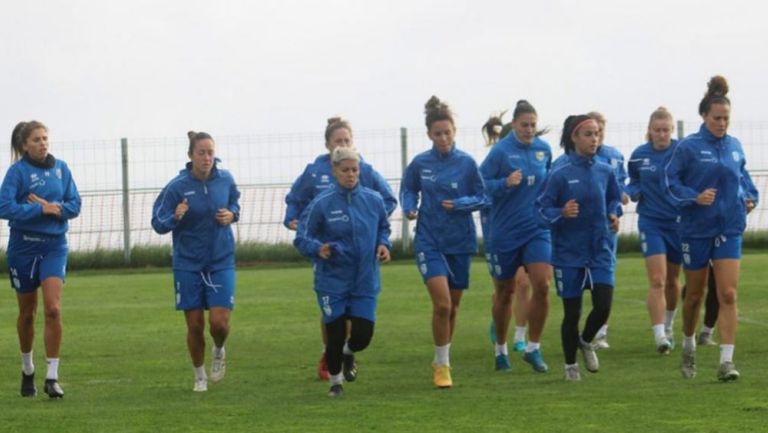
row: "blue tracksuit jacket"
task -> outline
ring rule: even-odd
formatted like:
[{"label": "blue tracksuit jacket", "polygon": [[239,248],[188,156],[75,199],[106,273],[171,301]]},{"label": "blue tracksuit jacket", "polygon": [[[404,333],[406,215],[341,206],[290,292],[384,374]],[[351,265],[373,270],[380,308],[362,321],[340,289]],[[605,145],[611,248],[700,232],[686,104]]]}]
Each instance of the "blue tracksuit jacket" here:
[{"label": "blue tracksuit jacket", "polygon": [[633,201],[638,202],[637,209],[639,216],[638,224],[642,228],[646,223],[659,224],[672,229],[676,228],[679,215],[679,210],[669,193],[666,186],[664,171],[667,163],[679,142],[673,139],[670,146],[662,150],[656,150],[651,142],[638,146],[633,152],[628,163],[629,183],[626,188],[627,193]]}]

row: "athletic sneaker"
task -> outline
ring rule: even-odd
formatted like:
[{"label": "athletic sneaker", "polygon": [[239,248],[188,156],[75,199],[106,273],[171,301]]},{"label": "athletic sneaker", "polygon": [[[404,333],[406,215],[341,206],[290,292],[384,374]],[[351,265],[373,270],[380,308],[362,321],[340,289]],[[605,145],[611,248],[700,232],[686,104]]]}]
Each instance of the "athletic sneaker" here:
[{"label": "athletic sneaker", "polygon": [[607,335],[601,335],[594,338],[593,345],[595,350],[602,349],[606,349],[610,348],[610,346],[607,340]]},{"label": "athletic sneaker", "polygon": [[697,340],[697,344],[700,346],[713,346],[718,344],[713,340],[712,333],[710,332],[700,332],[698,337]]},{"label": "athletic sneaker", "polygon": [[440,388],[448,388],[452,387],[452,380],[450,372],[450,366],[444,365],[439,366],[433,363],[432,365],[433,371],[433,380],[435,387]]},{"label": "athletic sneaker", "polygon": [[317,374],[319,379],[325,381],[330,381],[330,374],[328,368],[326,356],[325,352],[323,352],[318,365],[317,370]]},{"label": "athletic sneaker", "polygon": [[207,378],[198,378],[200,379],[196,379],[194,384],[193,391],[196,392],[205,392],[208,390],[207,383]]},{"label": "athletic sneaker", "polygon": [[673,350],[675,346],[674,336],[672,328],[665,328],[665,334],[666,338],[670,345],[670,350]]},{"label": "athletic sneaker", "polygon": [[226,353],[223,347],[217,357],[215,347],[213,350],[212,362],[210,374],[210,378],[213,383],[216,383],[222,380],[225,374],[226,370]]},{"label": "athletic sneaker", "polygon": [[22,379],[21,384],[20,393],[22,397],[32,397],[36,396],[37,390],[34,381],[34,372],[27,376],[22,370]]},{"label": "athletic sneaker", "polygon": [[571,366],[566,366],[565,369],[565,373],[564,377],[566,381],[580,381],[581,379],[580,371],[578,365],[575,365]]},{"label": "athletic sneaker", "polygon": [[523,357],[523,360],[532,366],[533,370],[540,373],[544,373],[548,371],[548,365],[543,361],[543,357],[538,349],[531,352],[526,352]]},{"label": "athletic sneaker", "polygon": [[684,347],[682,352],[681,373],[685,379],[693,379],[696,375],[695,350],[688,350]]},{"label": "athletic sneaker", "polygon": [[500,371],[507,372],[512,370],[510,362],[508,356],[504,354],[498,354],[495,358],[495,367],[496,371]]},{"label": "athletic sneaker", "polygon": [[341,397],[343,394],[343,386],[340,384],[334,384],[336,385],[331,385],[330,389],[327,395],[330,397],[334,398]]},{"label": "athletic sneaker", "polygon": [[496,331],[495,324],[493,320],[491,320],[488,333],[492,344],[496,344],[497,342],[497,336]]},{"label": "athletic sneaker", "polygon": [[63,398],[64,392],[60,385],[56,379],[46,379],[44,385],[44,392],[51,398]]},{"label": "athletic sneaker", "polygon": [[733,381],[737,380],[740,376],[739,372],[735,368],[734,362],[725,362],[720,364],[717,376],[719,381],[726,382]]},{"label": "athletic sneaker", "polygon": [[343,364],[342,368],[344,377],[347,382],[355,382],[357,375],[357,366],[355,360],[354,354],[349,355],[343,355]]},{"label": "athletic sneaker", "polygon": [[596,354],[596,347],[589,343],[584,342],[580,342],[580,348],[582,352],[585,363],[585,367],[589,372],[594,373],[598,372],[599,368],[599,362],[598,358]]},{"label": "athletic sneaker", "polygon": [[661,342],[657,343],[656,348],[657,352],[662,355],[669,355],[671,352],[672,348],[672,344],[665,337]]},{"label": "athletic sneaker", "polygon": [[525,341],[523,340],[518,340],[514,342],[513,349],[514,352],[524,352],[527,346]]}]

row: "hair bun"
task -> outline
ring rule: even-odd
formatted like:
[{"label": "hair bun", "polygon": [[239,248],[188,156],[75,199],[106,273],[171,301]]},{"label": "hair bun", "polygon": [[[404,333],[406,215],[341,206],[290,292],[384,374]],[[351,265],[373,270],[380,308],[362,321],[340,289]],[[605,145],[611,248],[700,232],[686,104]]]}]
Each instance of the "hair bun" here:
[{"label": "hair bun", "polygon": [[516,106],[525,105],[530,105],[530,104],[527,100],[523,99],[517,101]]},{"label": "hair bun", "polygon": [[664,106],[659,106],[656,110],[656,111],[661,112],[668,112],[668,109]]},{"label": "hair bun", "polygon": [[726,96],[729,90],[728,84],[725,78],[720,75],[716,75],[711,78],[708,84],[707,96]]},{"label": "hair bun", "polygon": [[192,130],[189,130],[187,134],[189,139],[191,140],[194,139],[197,134],[198,133]]},{"label": "hair bun", "polygon": [[327,119],[327,124],[330,125],[340,122],[343,119],[339,116],[335,116]]},{"label": "hair bun", "polygon": [[434,95],[426,102],[425,107],[426,110],[430,110],[439,108],[443,105],[444,105],[441,101],[437,96]]}]

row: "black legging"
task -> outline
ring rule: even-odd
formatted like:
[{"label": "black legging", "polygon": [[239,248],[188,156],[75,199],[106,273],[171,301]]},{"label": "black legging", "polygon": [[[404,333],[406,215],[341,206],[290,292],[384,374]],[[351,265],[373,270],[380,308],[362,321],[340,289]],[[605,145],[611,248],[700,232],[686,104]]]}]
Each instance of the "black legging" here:
[{"label": "black legging", "polygon": [[[582,306],[582,296],[575,298],[563,299],[564,313],[563,321],[561,327],[561,338],[566,364],[572,364],[576,363],[576,355],[579,345],[580,340],[579,331],[579,323]],[[595,284],[591,291],[592,305],[592,309],[586,321],[581,337],[584,341],[591,342],[601,326],[607,322],[610,313],[612,301],[613,287],[605,284]]]},{"label": "black legging", "polygon": [[[714,272],[714,268],[710,263],[709,270],[706,299],[705,300],[705,304],[704,325],[709,328],[713,328],[715,327],[719,312],[719,302],[717,296],[716,284]],[[687,286],[683,286],[681,295],[684,300],[685,296]]]},{"label": "black legging", "polygon": [[325,324],[328,340],[326,351],[326,357],[330,374],[335,375],[340,373],[342,368],[343,348],[346,341],[347,331],[346,322],[348,318],[351,322],[350,336],[348,342],[349,348],[354,352],[362,351],[368,346],[373,336],[374,322],[362,318],[354,317],[341,317],[333,321]]}]

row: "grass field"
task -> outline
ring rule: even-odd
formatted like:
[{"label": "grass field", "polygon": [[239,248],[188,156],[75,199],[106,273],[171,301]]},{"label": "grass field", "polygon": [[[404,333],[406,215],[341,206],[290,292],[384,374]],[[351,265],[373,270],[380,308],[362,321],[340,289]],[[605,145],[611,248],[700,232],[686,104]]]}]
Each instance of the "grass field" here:
[{"label": "grass field", "polygon": [[[477,260],[472,269],[473,286],[464,299],[452,348],[454,389],[434,390],[431,384],[432,341],[430,331],[430,302],[414,265],[407,261],[384,266],[377,327],[372,346],[359,356],[359,381],[345,386],[345,394],[339,401],[326,398],[327,385],[314,377],[321,348],[318,327],[319,315],[311,288],[311,270],[307,267],[241,269],[238,273],[237,302],[228,343],[228,372],[225,380],[201,394],[192,393],[193,376],[185,345],[183,316],[173,310],[171,273],[167,270],[126,273],[78,273],[68,276],[63,307],[65,328],[61,372],[66,398],[51,402],[41,391],[45,367],[40,314],[35,352],[40,396],[28,400],[18,396],[20,361],[15,330],[16,300],[9,287],[0,296],[0,432],[256,432],[279,431],[313,432],[398,431],[439,432],[762,432],[768,431],[768,295],[768,253],[745,255],[739,294],[741,319],[735,360],[743,378],[735,383],[721,384],[715,380],[718,357],[717,347],[699,348],[699,377],[685,382],[679,374],[679,349],[666,358],[656,354],[645,307],[646,280],[642,258],[621,257],[610,334],[611,349],[600,352],[601,372],[591,375],[582,368],[583,380],[579,383],[564,383],[559,338],[561,303],[554,294],[542,349],[551,370],[546,374],[535,374],[514,354],[512,373],[496,373],[493,367],[493,349],[487,337],[491,288],[485,265]],[[679,344],[681,319],[679,313],[674,329]]]}]

